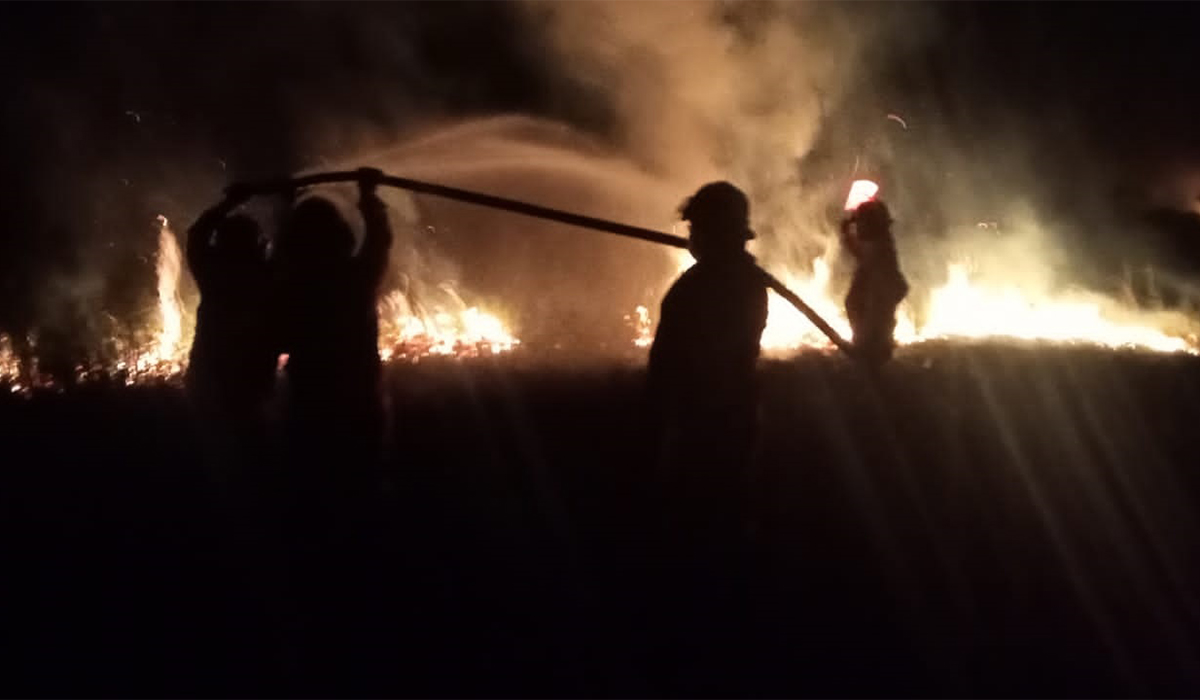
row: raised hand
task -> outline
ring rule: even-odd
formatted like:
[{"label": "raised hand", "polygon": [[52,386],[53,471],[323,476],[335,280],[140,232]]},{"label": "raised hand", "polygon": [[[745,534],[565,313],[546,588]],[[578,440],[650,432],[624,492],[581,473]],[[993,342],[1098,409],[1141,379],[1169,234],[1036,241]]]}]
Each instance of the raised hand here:
[{"label": "raised hand", "polygon": [[384,177],[384,173],[380,169],[365,167],[357,169],[360,196],[374,195],[376,189]]},{"label": "raised hand", "polygon": [[372,168],[359,168],[357,172],[360,197],[359,206],[365,225],[365,235],[361,249],[357,257],[365,280],[369,281],[373,288],[377,288],[386,270],[389,252],[393,238],[385,203],[377,196],[376,189],[385,175],[380,170]]}]

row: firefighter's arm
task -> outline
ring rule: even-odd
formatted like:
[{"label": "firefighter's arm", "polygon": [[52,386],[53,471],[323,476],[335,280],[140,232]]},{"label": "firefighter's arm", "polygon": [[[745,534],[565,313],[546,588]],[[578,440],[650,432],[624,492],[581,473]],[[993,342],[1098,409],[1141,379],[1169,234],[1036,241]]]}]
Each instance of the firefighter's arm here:
[{"label": "firefighter's arm", "polygon": [[206,277],[207,272],[211,239],[216,228],[223,219],[252,196],[253,192],[244,186],[236,184],[226,189],[226,195],[224,199],[201,214],[189,228],[186,253],[188,265],[198,283],[203,283],[201,278]]},{"label": "firefighter's arm", "polygon": [[377,286],[381,282],[389,260],[389,255],[393,240],[393,234],[388,220],[386,206],[376,193],[376,188],[383,172],[363,167],[360,171],[359,187],[360,193],[359,207],[364,222],[365,234],[362,248],[357,256],[365,278],[373,286]]}]

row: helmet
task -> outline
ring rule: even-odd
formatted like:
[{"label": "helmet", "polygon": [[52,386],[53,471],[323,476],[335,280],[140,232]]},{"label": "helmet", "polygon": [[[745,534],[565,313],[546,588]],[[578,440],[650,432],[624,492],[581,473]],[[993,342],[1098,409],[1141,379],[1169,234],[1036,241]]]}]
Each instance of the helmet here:
[{"label": "helmet", "polygon": [[872,199],[862,203],[851,214],[850,219],[861,225],[870,226],[885,226],[890,225],[892,221],[888,207],[881,201]]},{"label": "helmet", "polygon": [[238,258],[260,254],[260,227],[253,218],[243,215],[233,215],[224,219],[217,225],[215,233],[215,248],[228,257]]},{"label": "helmet", "polygon": [[749,225],[749,201],[745,194],[737,187],[726,181],[719,181],[706,184],[680,206],[681,219],[694,223],[706,224],[714,230],[726,231],[739,234],[742,240],[752,240],[755,235]]},{"label": "helmet", "polygon": [[848,219],[853,222],[860,238],[872,239],[885,234],[890,228],[893,221],[887,207],[883,202],[876,200],[868,200],[855,209]]},{"label": "helmet", "polygon": [[288,219],[284,239],[288,248],[301,256],[317,258],[321,256],[348,256],[353,253],[355,242],[354,234],[335,204],[329,200],[318,196],[313,196],[305,199],[295,206]]}]

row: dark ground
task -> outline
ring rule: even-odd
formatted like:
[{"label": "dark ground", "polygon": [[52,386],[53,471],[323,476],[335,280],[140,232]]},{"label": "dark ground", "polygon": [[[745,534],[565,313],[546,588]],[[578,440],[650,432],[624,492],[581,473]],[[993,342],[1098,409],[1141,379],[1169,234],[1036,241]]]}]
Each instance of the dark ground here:
[{"label": "dark ground", "polygon": [[[517,358],[392,368],[395,470],[377,508],[358,502],[333,514],[334,527],[310,514],[281,528],[282,499],[255,497],[239,518],[234,491],[208,483],[182,395],[172,388],[89,388],[62,395],[1,399],[3,534],[3,694],[26,696],[525,696],[1200,695],[1200,424],[1200,359],[1089,350],[984,346],[906,349],[876,390],[840,358],[817,356],[763,364],[765,440],[757,482],[753,534],[734,558],[713,565],[733,582],[674,572],[670,550],[658,549],[645,434],[638,408],[641,369],[616,365],[571,371],[541,368]],[[282,494],[277,477],[267,477],[267,493]],[[314,532],[342,538],[320,546]]]}]

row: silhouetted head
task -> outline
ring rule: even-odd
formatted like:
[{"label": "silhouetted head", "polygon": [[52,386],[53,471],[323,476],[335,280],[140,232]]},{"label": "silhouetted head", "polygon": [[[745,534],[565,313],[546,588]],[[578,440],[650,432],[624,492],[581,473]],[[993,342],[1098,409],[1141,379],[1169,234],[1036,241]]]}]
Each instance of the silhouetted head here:
[{"label": "silhouetted head", "polygon": [[892,222],[889,210],[882,201],[870,200],[860,205],[849,218],[854,223],[857,239],[864,241],[872,241],[886,238],[889,234]]},{"label": "silhouetted head", "polygon": [[680,207],[680,217],[690,223],[689,248],[698,261],[708,257],[734,257],[742,251],[746,242],[754,238],[754,234],[749,225],[749,202],[747,196],[738,188],[725,180],[704,185]]},{"label": "silhouetted head", "polygon": [[291,212],[284,228],[282,244],[286,255],[299,262],[307,261],[321,263],[351,256],[354,246],[354,236],[350,227],[334,204],[325,198],[311,197],[300,202]]},{"label": "silhouetted head", "polygon": [[261,259],[263,254],[260,242],[261,229],[253,218],[243,215],[234,215],[221,220],[216,229],[214,239],[214,248],[218,258],[227,262],[253,262]]}]

